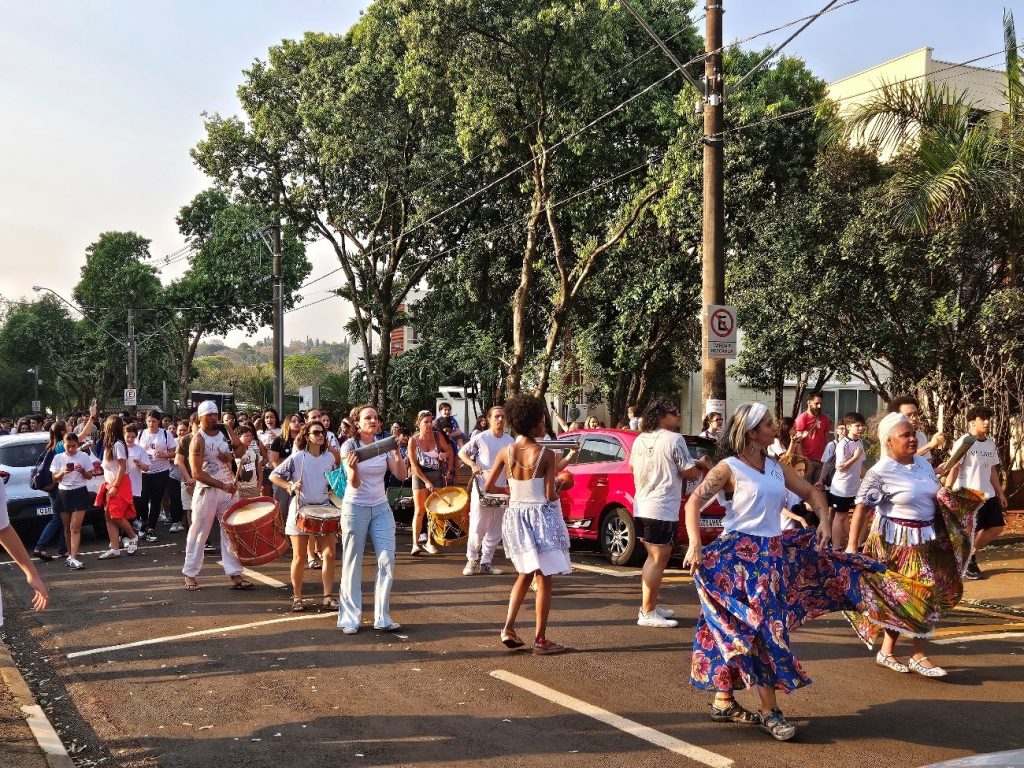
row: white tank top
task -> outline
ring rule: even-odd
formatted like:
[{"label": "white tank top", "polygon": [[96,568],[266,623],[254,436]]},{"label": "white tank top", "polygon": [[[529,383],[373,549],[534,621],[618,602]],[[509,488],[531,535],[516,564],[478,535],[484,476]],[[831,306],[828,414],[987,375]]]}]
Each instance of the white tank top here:
[{"label": "white tank top", "polygon": [[230,463],[226,464],[220,460],[219,454],[230,452],[230,445],[219,430],[214,436],[207,435],[202,429],[196,434],[204,441],[203,470],[212,477],[221,482],[230,483],[234,482],[234,477]]},{"label": "white tank top", "polygon": [[547,503],[544,475],[538,478],[536,474],[541,463],[545,448],[541,448],[531,474],[531,478],[526,480],[514,479],[512,469],[513,464],[525,466],[514,460],[512,451],[513,446],[508,446],[508,459],[509,467],[506,474],[508,482],[510,504],[518,502],[535,503]]},{"label": "white tank top", "polygon": [[727,506],[723,524],[724,531],[745,533],[758,536],[772,537],[781,535],[782,531],[780,511],[786,502],[788,495],[781,466],[774,459],[766,457],[763,475],[737,457],[729,457],[724,460],[732,471],[734,486],[733,498]]}]

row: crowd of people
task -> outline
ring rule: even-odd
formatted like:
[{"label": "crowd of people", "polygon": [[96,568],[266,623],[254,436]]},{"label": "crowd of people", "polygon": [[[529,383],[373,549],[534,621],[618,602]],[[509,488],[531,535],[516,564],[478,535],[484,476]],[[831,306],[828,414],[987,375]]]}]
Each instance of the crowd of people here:
[{"label": "crowd of people", "polygon": [[[920,430],[919,404],[911,396],[895,399],[877,427],[878,461],[869,467],[863,415],[848,412],[834,430],[816,393],[798,418],[779,423],[762,403],[744,403],[726,420],[719,412],[706,415],[701,436],[717,440],[722,460],[693,459],[680,431],[681,411],[671,399],[654,400],[641,415],[634,407],[621,428],[639,431],[630,453],[637,533],[645,548],[637,625],[675,628],[674,610],[659,605],[662,577],[678,537],[687,481],[701,481],[685,501],[686,558],[701,600],[691,659],[691,683],[715,693],[710,715],[715,722],[754,723],[780,741],[797,733],[779,709],[776,695],[811,683],[789,646],[789,633],[806,621],[829,611],[845,611],[869,649],[881,637],[876,663],[890,670],[939,677],[947,674],[925,655],[924,639],[961,597],[963,579],[983,577],[974,554],[1000,534],[1007,500],[999,481],[999,456],[988,436],[992,412],[980,406],[967,412],[969,430],[940,464],[932,456],[944,443],[940,432],[929,439]],[[272,407],[257,413],[220,413],[210,400],[184,421],[155,412],[111,415],[101,422],[95,409],[50,424],[47,449],[33,473],[33,484],[49,493],[55,513],[31,553],[45,562],[52,544],[71,570],[85,567],[80,555],[82,520],[90,506],[103,509],[109,541],[104,561],[136,553],[140,540],[159,541],[161,520],[185,536],[184,589],[196,592],[212,532],[241,498],[274,497],[291,547],[292,611],[305,611],[304,571],[319,570],[322,606],[337,611],[337,628],[354,635],[362,624],[361,562],[367,537],[376,552],[373,627],[385,631],[400,629],[389,608],[396,567],[395,519],[386,489],[410,481],[414,503],[411,555],[424,556],[439,552],[423,531],[430,493],[452,484],[460,461],[471,474],[465,576],[502,574],[493,561],[500,546],[517,571],[499,641],[513,651],[527,645],[515,626],[521,606],[532,588],[536,601],[533,654],[559,654],[567,648],[547,636],[553,576],[570,573],[569,536],[558,499],[572,483],[573,448],[555,443],[550,407],[538,397],[517,396],[481,415],[467,436],[447,405],[419,412],[413,429],[394,422],[387,430],[373,405],[359,405],[337,423],[318,408],[281,417]],[[0,541],[21,565],[41,610],[49,596],[28,554],[0,516]],[[304,509],[338,506],[338,533],[311,532],[298,523]],[[220,546],[222,568],[235,591],[253,588],[232,546]],[[725,508],[722,535],[702,543],[699,515],[713,501]],[[736,689],[755,688],[761,705],[753,712],[736,702]],[[906,664],[895,655],[900,636],[912,639]],[[340,579],[334,572],[340,542]]]}]

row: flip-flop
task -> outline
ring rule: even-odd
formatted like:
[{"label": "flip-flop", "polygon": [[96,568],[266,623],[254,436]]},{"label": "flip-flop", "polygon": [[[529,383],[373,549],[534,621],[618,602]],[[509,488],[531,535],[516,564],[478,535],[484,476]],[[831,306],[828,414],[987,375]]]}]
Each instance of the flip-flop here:
[{"label": "flip-flop", "polygon": [[248,590],[253,588],[255,584],[243,579],[238,582],[233,583],[230,589],[235,590]]},{"label": "flip-flop", "polygon": [[185,591],[201,591],[202,587],[196,582],[185,582]]}]

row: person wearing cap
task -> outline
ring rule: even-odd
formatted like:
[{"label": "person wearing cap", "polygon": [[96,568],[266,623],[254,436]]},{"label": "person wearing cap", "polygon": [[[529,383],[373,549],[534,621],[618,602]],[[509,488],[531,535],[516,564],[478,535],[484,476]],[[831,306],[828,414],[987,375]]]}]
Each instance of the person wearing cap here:
[{"label": "person wearing cap", "polygon": [[[187,535],[185,561],[183,569],[186,591],[200,590],[197,578],[203,566],[205,544],[215,520],[221,520],[228,509],[239,500],[237,485],[232,468],[233,459],[242,457],[244,447],[233,433],[220,430],[218,407],[214,401],[202,401],[198,409],[199,428],[189,446],[189,463],[196,486],[193,497],[191,523]],[[254,585],[242,577],[243,567],[230,547],[222,547],[221,557],[225,574],[231,579],[233,589],[240,590],[251,589]]]}]

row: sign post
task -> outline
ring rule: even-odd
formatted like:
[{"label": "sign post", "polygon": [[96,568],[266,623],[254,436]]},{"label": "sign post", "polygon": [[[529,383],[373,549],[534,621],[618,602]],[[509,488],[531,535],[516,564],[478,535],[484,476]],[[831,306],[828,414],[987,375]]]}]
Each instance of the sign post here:
[{"label": "sign post", "polygon": [[35,413],[38,413],[42,411],[41,400],[32,400],[31,410]]},{"label": "sign post", "polygon": [[708,356],[713,359],[731,359],[737,357],[737,336],[736,307],[729,305],[708,305],[707,314],[707,340]]}]

